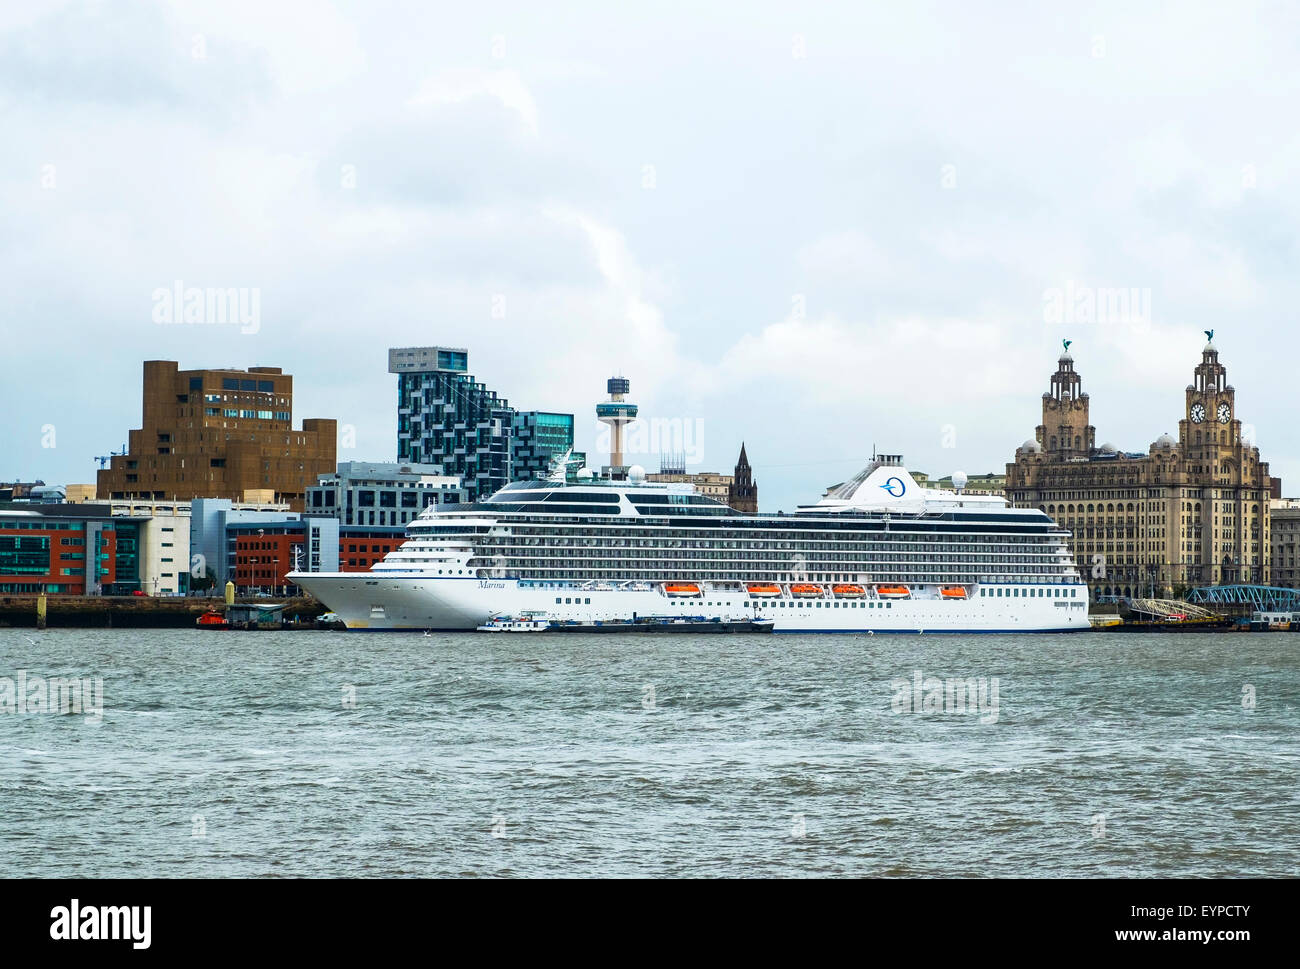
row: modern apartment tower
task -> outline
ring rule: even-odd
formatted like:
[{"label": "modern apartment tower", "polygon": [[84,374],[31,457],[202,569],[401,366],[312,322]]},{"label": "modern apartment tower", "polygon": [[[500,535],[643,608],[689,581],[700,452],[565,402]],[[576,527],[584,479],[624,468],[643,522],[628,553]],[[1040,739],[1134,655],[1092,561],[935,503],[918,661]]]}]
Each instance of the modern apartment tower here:
[{"label": "modern apartment tower", "polygon": [[438,466],[442,474],[460,478],[467,502],[489,496],[512,481],[525,480],[548,468],[552,457],[562,455],[573,446],[573,415],[517,411],[503,398],[469,374],[467,349],[431,346],[389,349],[389,372],[398,374],[398,463]]},{"label": "modern apartment tower", "polygon": [[302,510],[305,491],[322,474],[335,470],[337,423],[334,419],[305,419],[301,430],[292,429],[292,377],[276,367],[179,371],[176,361],[154,360],[143,363],[142,428],[129,431],[128,453],[111,457],[109,466],[98,472],[97,494],[107,500],[184,500],[204,497],[287,502],[293,510]]}]

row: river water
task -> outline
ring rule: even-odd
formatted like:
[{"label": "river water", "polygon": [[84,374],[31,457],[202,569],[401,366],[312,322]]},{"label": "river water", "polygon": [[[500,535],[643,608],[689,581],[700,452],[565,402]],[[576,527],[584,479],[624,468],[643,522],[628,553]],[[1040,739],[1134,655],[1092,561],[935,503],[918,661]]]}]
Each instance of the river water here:
[{"label": "river water", "polygon": [[[7,875],[64,876],[1294,876],[1300,868],[1300,634],[818,635],[367,634],[363,633],[0,629],[0,836]],[[54,676],[100,678],[103,711],[39,712],[40,689]],[[971,680],[973,709],[959,710],[948,679]]]}]

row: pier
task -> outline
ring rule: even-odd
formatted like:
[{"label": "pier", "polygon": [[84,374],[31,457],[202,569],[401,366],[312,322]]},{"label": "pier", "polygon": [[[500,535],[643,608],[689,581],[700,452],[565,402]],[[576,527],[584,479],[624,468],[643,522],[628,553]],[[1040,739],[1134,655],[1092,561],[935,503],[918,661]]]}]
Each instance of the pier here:
[{"label": "pier", "polygon": [[[225,610],[225,600],[220,597],[74,596],[45,596],[44,625],[49,628],[194,628],[198,617],[211,610]],[[41,596],[0,596],[0,626],[38,628],[41,624],[39,613]],[[325,611],[325,607],[311,596],[275,599],[276,604],[284,603],[282,615],[287,622],[315,619]],[[236,604],[255,607],[272,600],[240,598]]]}]

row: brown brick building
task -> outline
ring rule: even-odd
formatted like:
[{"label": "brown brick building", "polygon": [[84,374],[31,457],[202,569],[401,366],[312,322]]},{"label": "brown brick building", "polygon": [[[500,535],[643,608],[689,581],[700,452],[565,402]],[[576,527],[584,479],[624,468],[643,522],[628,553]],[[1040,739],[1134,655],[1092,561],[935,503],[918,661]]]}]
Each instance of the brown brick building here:
[{"label": "brown brick building", "polygon": [[1095,429],[1089,422],[1089,401],[1068,350],[1060,358],[1042,402],[1042,422],[1007,466],[1006,495],[1014,506],[1039,508],[1073,533],[1070,541],[1079,569],[1094,595],[1169,595],[1194,586],[1270,583],[1270,493],[1277,486],[1237,413],[1234,387],[1229,385],[1215,345],[1207,343],[1187,389],[1177,437],[1162,433],[1145,453],[1126,453],[1109,444],[1095,445]]},{"label": "brown brick building", "polygon": [[293,510],[303,510],[305,489],[321,475],[335,472],[337,423],[334,419],[304,419],[302,430],[292,430],[292,377],[273,367],[179,371],[175,361],[145,361],[143,367],[143,428],[130,431],[127,455],[113,456],[109,467],[98,472],[98,494],[106,499],[183,500],[204,497],[244,500],[249,492],[274,492],[273,501],[288,502]]}]

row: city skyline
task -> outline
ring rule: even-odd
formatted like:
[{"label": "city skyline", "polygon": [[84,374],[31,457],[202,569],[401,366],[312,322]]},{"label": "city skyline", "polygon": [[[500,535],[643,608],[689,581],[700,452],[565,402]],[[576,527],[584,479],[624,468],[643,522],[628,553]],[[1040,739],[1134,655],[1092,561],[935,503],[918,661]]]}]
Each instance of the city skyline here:
[{"label": "city skyline", "polygon": [[[697,426],[694,430],[680,427],[681,418],[661,418],[656,415],[643,414],[629,426],[638,430],[629,433],[630,440],[647,442],[655,446],[664,442],[672,443],[672,447],[638,452],[629,451],[629,463],[641,463],[647,472],[658,472],[660,461],[668,459],[675,463],[680,460],[683,453],[690,453],[692,436],[703,437],[703,429]],[[933,471],[909,460],[908,465],[918,472],[923,471],[932,478],[949,477],[956,469],[977,475],[988,473],[998,475],[1003,474],[1006,464],[1014,462],[1018,445],[1012,447],[1010,454],[1005,460],[990,459],[987,472],[981,464],[979,471],[971,471],[966,468],[937,468]],[[592,442],[587,453],[588,457],[587,465],[596,468],[609,457],[609,442],[608,429],[599,426],[589,431],[589,438]],[[338,450],[338,459],[340,463],[350,460],[363,462],[402,463],[392,455],[377,456],[373,455],[357,456],[349,452],[357,452],[358,448],[347,448],[341,443]],[[0,480],[27,481],[43,481],[47,485],[66,485],[84,483],[94,484],[93,478],[83,482],[73,479],[61,480],[37,473],[29,473],[25,476],[21,475],[0,476]],[[1159,435],[1153,435],[1152,440],[1143,445],[1130,443],[1117,445],[1119,451],[1136,454],[1146,452]],[[687,458],[687,473],[697,473],[708,470],[718,471],[702,458],[698,460]],[[580,444],[581,438],[576,429],[584,425],[580,414],[575,416],[575,452],[581,453]],[[846,463],[830,460],[810,462],[806,467],[833,466]],[[355,428],[345,428],[340,424],[340,440],[346,440],[348,435],[355,435]],[[1245,420],[1246,434],[1255,434],[1256,423],[1250,420]],[[1283,497],[1291,494],[1287,481],[1282,479]],[[798,497],[789,507],[814,499]],[[724,457],[718,465],[724,474],[728,466]],[[1286,463],[1284,459],[1270,461],[1274,467]],[[301,425],[302,418],[294,413],[294,422]],[[397,450],[397,436],[393,434],[393,451]],[[756,469],[763,468],[765,464],[756,462],[751,465]],[[1094,385],[1103,382],[1094,380],[1090,373],[1089,384]],[[940,428],[943,434],[954,433],[950,428]],[[684,432],[686,448],[681,447],[682,439],[679,435]],[[1069,339],[1068,344],[1073,347],[1078,341]],[[45,454],[52,454],[56,449],[45,449]],[[93,467],[98,461],[93,457],[89,463]],[[864,464],[872,455],[868,454],[860,464]],[[502,388],[502,396],[508,396],[508,391]],[[884,449],[873,446],[873,453]],[[659,426],[660,421],[664,421],[667,426]],[[1105,445],[1113,446],[1108,438]],[[698,423],[698,419],[688,418],[684,420],[694,420]],[[1160,434],[1166,434],[1170,431],[1161,431]],[[1066,352],[1074,354],[1068,347]],[[739,446],[745,445],[743,439]],[[717,453],[715,448],[710,454]],[[1175,428],[1178,421],[1173,421]],[[391,424],[391,413],[388,420]]]},{"label": "city skyline", "polygon": [[[4,12],[0,25],[12,143],[0,190],[9,216],[1,233],[17,288],[6,331],[9,360],[32,362],[0,390],[8,416],[3,476],[83,483],[140,422],[135,385],[142,359],[176,359],[185,367],[276,365],[299,375],[297,414],[331,416],[356,432],[338,460],[393,460],[392,379],[382,372],[387,347],[438,344],[472,348],[479,377],[515,401],[577,416],[575,448],[600,453],[593,405],[610,373],[629,376],[644,416],[700,424],[703,452],[689,470],[727,470],[744,439],[768,509],[792,509],[863,466],[875,446],[934,476],[999,471],[1036,424],[1037,395],[1064,338],[1088,374],[1100,438],[1134,451],[1176,428],[1185,376],[1212,328],[1260,448],[1288,494],[1300,468],[1288,436],[1292,229],[1300,191],[1290,174],[1297,141],[1277,133],[1275,101],[1294,72],[1294,13],[1263,6],[1253,18],[1198,5],[1145,17],[1113,3],[1067,19],[1034,9],[997,25],[954,3],[914,12],[793,12],[759,4],[746,19],[704,8],[682,16],[591,9],[574,23],[549,23],[524,6],[413,13],[399,33],[360,6],[120,5],[112,12],[49,2]],[[235,298],[186,322],[184,290],[235,290]],[[82,380],[26,377],[53,366]],[[1189,47],[1215,50],[1213,63],[1183,56]]]}]

